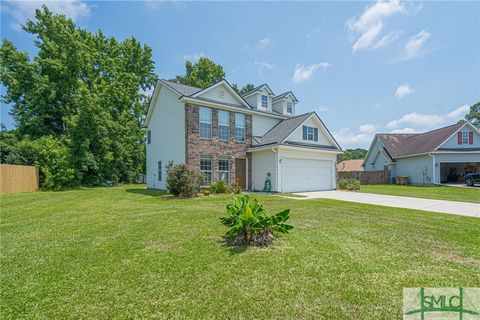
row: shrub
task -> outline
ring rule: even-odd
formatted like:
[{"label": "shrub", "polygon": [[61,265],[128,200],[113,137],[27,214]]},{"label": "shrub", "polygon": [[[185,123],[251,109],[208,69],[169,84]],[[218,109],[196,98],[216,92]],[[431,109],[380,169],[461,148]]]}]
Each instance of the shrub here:
[{"label": "shrub", "polygon": [[343,179],[339,181],[339,189],[347,190],[352,191],[356,191],[360,190],[360,181],[355,179]]},{"label": "shrub", "polygon": [[227,217],[220,218],[221,222],[230,229],[223,235],[229,243],[240,246],[252,244],[258,246],[266,246],[274,240],[274,233],[286,233],[294,227],[285,223],[289,218],[289,208],[271,216],[268,215],[262,204],[259,204],[257,200],[252,200],[246,195],[233,198],[233,203],[226,206],[227,213]]},{"label": "shrub", "polygon": [[223,181],[224,180],[221,180],[211,183],[210,188],[211,193],[217,194],[230,193],[232,192],[232,187],[228,184]]},{"label": "shrub", "polygon": [[200,172],[191,168],[184,164],[175,165],[169,166],[167,174],[167,188],[170,193],[175,196],[183,196],[190,197],[200,192],[201,185],[203,184],[203,174]]}]

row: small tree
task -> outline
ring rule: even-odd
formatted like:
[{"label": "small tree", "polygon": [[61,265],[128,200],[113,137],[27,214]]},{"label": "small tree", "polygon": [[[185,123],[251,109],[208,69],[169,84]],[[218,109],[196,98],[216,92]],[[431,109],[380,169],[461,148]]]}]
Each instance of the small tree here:
[{"label": "small tree", "polygon": [[168,169],[167,184],[167,188],[170,193],[175,196],[185,196],[190,197],[198,193],[203,182],[203,174],[197,170],[192,169],[184,164],[170,165]]}]

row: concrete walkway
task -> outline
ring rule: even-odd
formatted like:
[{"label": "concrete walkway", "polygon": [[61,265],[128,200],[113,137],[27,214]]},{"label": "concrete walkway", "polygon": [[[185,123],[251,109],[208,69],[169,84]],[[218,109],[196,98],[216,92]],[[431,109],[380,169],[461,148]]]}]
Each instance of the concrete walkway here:
[{"label": "concrete walkway", "polygon": [[462,202],[409,197],[385,195],[374,194],[354,192],[338,191],[321,191],[317,192],[295,193],[306,197],[300,198],[295,198],[291,197],[290,199],[304,200],[322,198],[339,200],[353,202],[369,204],[393,207],[413,209],[444,213],[468,216],[480,218],[480,203],[472,203]]}]

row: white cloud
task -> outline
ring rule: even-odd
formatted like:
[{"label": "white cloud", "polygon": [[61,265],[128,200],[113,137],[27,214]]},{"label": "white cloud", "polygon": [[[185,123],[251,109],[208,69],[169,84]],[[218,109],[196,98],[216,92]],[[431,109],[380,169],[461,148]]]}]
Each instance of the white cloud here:
[{"label": "white cloud", "polygon": [[320,106],[319,108],[318,106],[318,111],[321,112],[326,112],[330,111],[330,108],[325,106]]},{"label": "white cloud", "polygon": [[266,62],[255,62],[254,64],[258,66],[258,72],[261,76],[265,70],[271,70],[275,67],[273,65]]},{"label": "white cloud", "polygon": [[458,120],[459,116],[463,118],[463,115],[467,113],[469,109],[469,105],[464,105],[446,114],[426,114],[416,113],[416,112],[407,114],[397,119],[391,121],[387,124],[387,128],[392,129],[398,129],[403,126],[417,127],[423,129],[431,129],[439,126],[444,125],[452,121]]},{"label": "white cloud", "polygon": [[376,129],[376,126],[373,124],[364,124],[359,126],[358,130],[363,133],[374,133]]},{"label": "white cloud", "polygon": [[299,83],[304,81],[310,79],[313,74],[317,69],[321,69],[324,70],[331,66],[331,64],[327,62],[320,62],[322,63],[313,64],[308,66],[304,66],[300,64],[296,65],[292,79],[294,83]]},{"label": "white cloud", "polygon": [[397,31],[392,31],[390,32],[386,35],[381,38],[376,44],[372,46],[372,49],[377,49],[385,46],[397,40],[401,33],[401,31],[395,30]]},{"label": "white cloud", "polygon": [[395,129],[390,132],[391,133],[402,133],[406,134],[411,133],[418,133],[421,131],[418,131],[415,129],[408,127],[400,129]]},{"label": "white cloud", "polygon": [[414,92],[412,88],[407,84],[403,84],[398,87],[397,88],[395,92],[395,96],[400,99]]},{"label": "white cloud", "polygon": [[371,141],[373,137],[374,133],[361,133],[363,132],[357,133],[353,132],[350,128],[344,128],[342,129],[341,129],[337,132],[333,133],[333,135],[340,145],[363,145]]},{"label": "white cloud", "polygon": [[29,20],[33,20],[35,16],[35,10],[40,9],[42,5],[46,4],[50,11],[56,14],[62,14],[76,21],[80,18],[90,16],[92,6],[86,3],[85,1],[75,0],[53,1],[44,0],[42,1],[7,1],[2,4],[2,10],[4,10],[12,16],[12,20],[11,27],[17,31],[21,30],[21,25],[25,24]]},{"label": "white cloud", "polygon": [[263,49],[267,47],[271,42],[271,39],[267,37],[260,39],[256,46],[256,49]]},{"label": "white cloud", "polygon": [[417,34],[411,37],[410,38],[407,42],[405,46],[405,55],[404,60],[409,60],[417,57],[421,55],[422,54],[421,50],[424,44],[431,35],[430,33],[424,30],[422,30]]},{"label": "white cloud", "polygon": [[[354,51],[370,48],[379,48],[394,41],[399,35],[391,34],[384,37],[376,44],[373,43],[377,37],[382,31],[384,27],[384,23],[385,19],[393,15],[406,12],[406,6],[398,0],[386,1],[380,1],[380,0],[366,7],[362,14],[358,17],[353,17],[346,22],[347,27],[351,34],[356,35],[357,39],[354,43],[352,49]],[[352,36],[353,39],[356,36]]]},{"label": "white cloud", "polygon": [[204,52],[197,52],[199,53],[185,54],[183,57],[184,60],[187,61],[198,62],[198,61],[201,57],[205,57],[206,55],[205,56]]}]

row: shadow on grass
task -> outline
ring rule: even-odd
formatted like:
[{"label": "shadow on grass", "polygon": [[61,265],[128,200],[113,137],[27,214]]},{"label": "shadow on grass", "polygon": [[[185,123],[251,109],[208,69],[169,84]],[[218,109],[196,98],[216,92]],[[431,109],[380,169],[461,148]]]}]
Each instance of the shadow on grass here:
[{"label": "shadow on grass", "polygon": [[143,195],[154,197],[162,197],[166,198],[173,197],[166,192],[167,191],[155,189],[139,188],[130,188],[125,190],[126,192]]},{"label": "shadow on grass", "polygon": [[221,240],[222,246],[227,249],[228,249],[230,256],[231,256],[243,253],[244,252],[248,249],[248,246],[236,246],[228,243],[223,240]]}]

